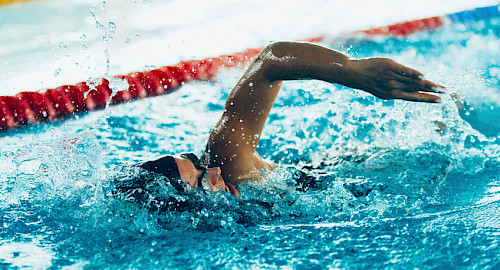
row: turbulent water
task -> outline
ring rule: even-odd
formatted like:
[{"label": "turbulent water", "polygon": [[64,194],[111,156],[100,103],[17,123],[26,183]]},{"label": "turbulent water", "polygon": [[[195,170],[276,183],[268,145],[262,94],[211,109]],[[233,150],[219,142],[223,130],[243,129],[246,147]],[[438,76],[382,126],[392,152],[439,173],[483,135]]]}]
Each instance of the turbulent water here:
[{"label": "turbulent water", "polygon": [[63,122],[47,123],[1,134],[0,177],[0,265],[4,268],[31,266],[61,268],[65,267],[114,268],[295,268],[302,269],[327,268],[500,268],[500,80],[500,20],[496,18],[447,28],[431,33],[419,33],[403,38],[366,38],[358,36],[328,41],[324,45],[343,51],[354,57],[385,56],[420,70],[430,79],[446,86],[455,98],[446,93],[442,104],[421,104],[398,101],[384,101],[359,91],[317,81],[298,81],[285,83],[266,125],[258,150],[262,155],[281,164],[277,170],[267,174],[267,181],[240,185],[241,197],[235,198],[223,192],[209,194],[194,190],[182,194],[167,186],[158,196],[171,196],[194,205],[191,209],[158,213],[113,196],[113,178],[134,176],[137,172],[129,169],[125,165],[163,155],[191,151],[199,154],[203,149],[211,127],[220,117],[225,99],[243,70],[228,70],[214,83],[189,83],[175,93],[112,107],[105,111],[88,113]]}]

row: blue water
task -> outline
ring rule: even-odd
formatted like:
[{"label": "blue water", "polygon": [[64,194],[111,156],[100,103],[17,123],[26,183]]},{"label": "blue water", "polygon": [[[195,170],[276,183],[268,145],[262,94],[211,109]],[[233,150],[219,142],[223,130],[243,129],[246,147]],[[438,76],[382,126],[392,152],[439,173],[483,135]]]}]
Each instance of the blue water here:
[{"label": "blue water", "polygon": [[[460,103],[445,95],[443,104],[423,104],[380,100],[362,92],[317,81],[286,82],[272,111],[260,142],[258,153],[281,164],[276,171],[269,173],[266,182],[242,184],[240,199],[224,193],[206,194],[194,191],[183,195],[167,188],[165,195],[192,202],[193,210],[156,213],[111,196],[112,178],[130,177],[135,173],[121,166],[163,155],[190,151],[201,154],[211,127],[220,117],[225,99],[243,70],[224,71],[215,82],[186,84],[175,93],[115,106],[103,111],[79,115],[67,121],[43,124],[0,134],[0,264],[2,269],[27,267],[54,268],[68,267],[98,269],[105,268],[163,269],[228,268],[286,268],[309,269],[342,268],[500,269],[500,263],[500,70],[500,18],[446,27],[431,33],[419,33],[403,38],[366,38],[359,36],[327,41],[324,45],[343,51],[354,57],[385,56],[423,71],[430,79],[448,87],[448,92],[458,94]],[[311,187],[296,186],[293,175],[304,166],[317,179]]]}]

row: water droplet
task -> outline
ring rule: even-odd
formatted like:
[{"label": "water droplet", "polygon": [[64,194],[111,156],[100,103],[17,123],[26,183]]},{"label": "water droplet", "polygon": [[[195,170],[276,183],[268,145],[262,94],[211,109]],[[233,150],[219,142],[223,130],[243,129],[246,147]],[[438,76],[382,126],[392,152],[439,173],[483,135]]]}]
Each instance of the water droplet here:
[{"label": "water droplet", "polygon": [[59,45],[60,48],[65,49],[67,48],[67,46],[64,42],[60,42]]},{"label": "water droplet", "polygon": [[83,41],[85,41],[87,38],[88,37],[84,34],[79,38]]},{"label": "water droplet", "polygon": [[115,78],[111,78],[110,80],[109,78],[109,85],[113,92],[114,93],[119,92],[117,91],[127,90],[129,87],[129,85],[126,79]]},{"label": "water droplet", "polygon": [[87,50],[87,46],[86,45],[82,45],[82,50]]},{"label": "water droplet", "polygon": [[259,134],[255,134],[254,137],[255,139],[259,138]]},{"label": "water droplet", "polygon": [[126,44],[130,44],[131,42],[131,38],[127,38],[125,41]]},{"label": "water droplet", "polygon": [[108,30],[113,33],[116,31],[116,24],[113,22],[109,22],[108,25]]},{"label": "water droplet", "polygon": [[54,77],[58,77],[60,74],[62,70],[63,69],[58,68],[60,69],[56,69],[53,74],[54,74]]}]

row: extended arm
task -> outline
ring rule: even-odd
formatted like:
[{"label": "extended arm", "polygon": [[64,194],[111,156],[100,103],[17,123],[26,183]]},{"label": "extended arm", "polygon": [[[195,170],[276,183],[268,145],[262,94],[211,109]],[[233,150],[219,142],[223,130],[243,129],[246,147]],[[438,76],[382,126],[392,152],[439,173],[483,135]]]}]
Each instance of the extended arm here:
[{"label": "extended arm", "polygon": [[320,46],[308,43],[294,42],[277,42],[266,47],[253,62],[229,95],[222,117],[212,130],[208,143],[208,149],[203,156],[204,161],[212,166],[221,167],[223,177],[226,181],[235,182],[247,176],[250,172],[258,170],[266,166],[262,160],[255,151],[264,125],[281,86],[283,80],[316,79],[336,83],[366,91],[378,97],[386,99],[401,99],[413,101],[436,102],[441,98],[425,92],[439,92],[439,86],[429,81],[420,79],[423,75],[419,72],[399,64],[389,59],[379,58],[374,58],[355,60],[339,52]]}]

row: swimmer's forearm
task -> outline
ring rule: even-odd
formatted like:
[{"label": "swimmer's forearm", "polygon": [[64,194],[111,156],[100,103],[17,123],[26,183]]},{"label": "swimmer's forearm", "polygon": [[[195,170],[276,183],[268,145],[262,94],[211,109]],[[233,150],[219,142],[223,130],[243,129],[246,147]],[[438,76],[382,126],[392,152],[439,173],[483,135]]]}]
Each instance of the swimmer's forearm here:
[{"label": "swimmer's forearm", "polygon": [[431,102],[439,101],[440,97],[428,93],[442,93],[440,89],[444,87],[423,79],[423,74],[415,70],[397,63],[391,59],[383,58],[351,59],[347,56],[337,51],[314,44],[297,42],[278,42],[267,46],[259,56],[262,66],[264,78],[270,82],[275,82],[283,80],[316,79],[339,84],[366,91],[380,98],[387,99],[402,99],[410,101]]},{"label": "swimmer's forearm", "polygon": [[259,57],[263,61],[264,75],[269,82],[285,80],[312,79],[316,79],[334,83],[344,84],[345,75],[348,70],[348,65],[350,58],[346,55],[331,49],[310,43],[294,42],[277,42],[269,45],[265,48]]}]

